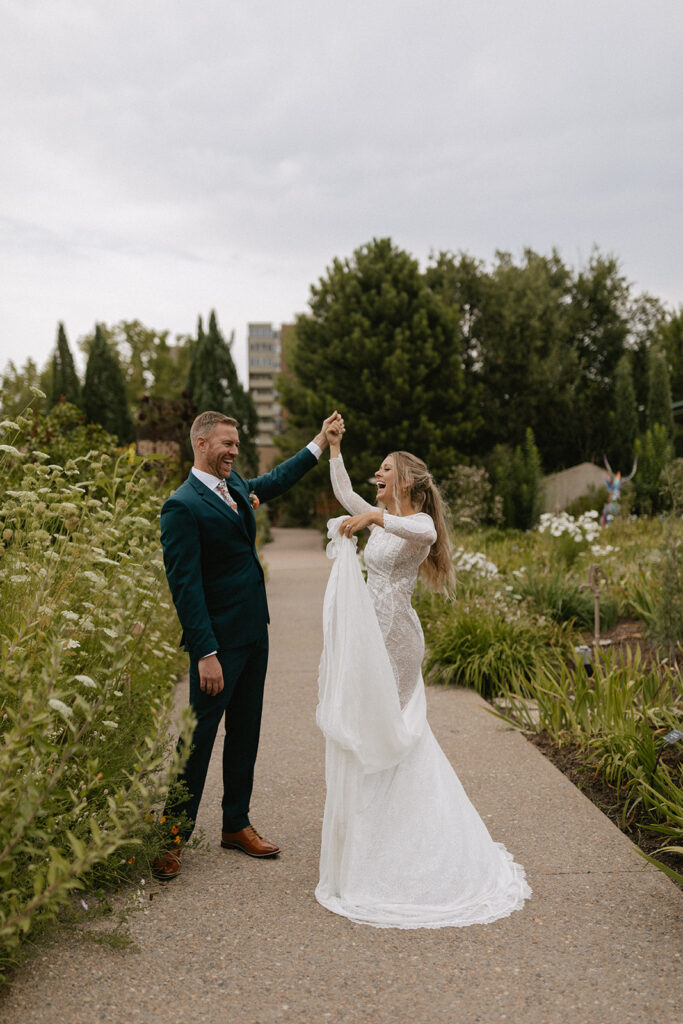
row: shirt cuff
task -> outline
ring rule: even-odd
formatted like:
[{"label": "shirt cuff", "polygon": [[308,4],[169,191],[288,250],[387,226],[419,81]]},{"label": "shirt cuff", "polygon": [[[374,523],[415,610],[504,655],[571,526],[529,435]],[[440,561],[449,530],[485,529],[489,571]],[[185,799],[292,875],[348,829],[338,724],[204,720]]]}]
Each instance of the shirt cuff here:
[{"label": "shirt cuff", "polygon": [[316,459],[319,459],[322,453],[322,450],[315,441],[312,441],[306,445],[307,449],[314,455]]},{"label": "shirt cuff", "polygon": [[213,650],[215,651],[210,652],[205,655],[201,656],[198,660],[199,661],[204,660],[204,659],[214,655],[217,654],[217,650]]}]

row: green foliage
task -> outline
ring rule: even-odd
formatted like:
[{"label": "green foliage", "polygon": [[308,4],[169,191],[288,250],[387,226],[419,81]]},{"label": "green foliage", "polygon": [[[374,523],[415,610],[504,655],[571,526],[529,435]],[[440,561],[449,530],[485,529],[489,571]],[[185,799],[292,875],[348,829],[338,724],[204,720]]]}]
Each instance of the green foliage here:
[{"label": "green foliage", "polygon": [[311,428],[337,407],[347,420],[343,454],[355,482],[368,479],[386,453],[404,448],[424,459],[437,479],[445,476],[456,460],[468,429],[457,312],[430,288],[415,259],[383,238],[357,249],[349,260],[335,259],[324,277],[311,289],[310,312],[297,318],[296,340],[281,382],[282,400],[288,414],[283,449],[288,455],[310,439]]},{"label": "green foliage", "polygon": [[417,604],[423,626],[428,651],[425,665],[426,677],[430,682],[468,686],[487,696],[496,695],[505,689],[510,679],[520,679],[530,687],[542,668],[557,670],[571,651],[568,631],[552,623],[501,608],[499,603],[491,602],[485,597],[475,597],[449,604],[430,597],[423,597]]},{"label": "green foliage", "polygon": [[[107,343],[116,353],[124,378],[129,406],[135,410],[145,397],[173,402],[181,399],[186,382],[194,340],[188,337],[176,336],[176,344],[169,344],[169,331],[149,328],[137,320],[129,321],[123,320],[113,325],[100,324],[100,329]],[[87,357],[93,344],[95,332],[82,337],[78,343]]]},{"label": "green foliage", "polygon": [[258,454],[256,446],[256,438],[258,430],[258,418],[251,394],[244,390],[239,380],[230,349],[233,338],[226,342],[217,324],[216,314],[212,310],[209,320],[208,331],[204,332],[201,317],[198,324],[198,336],[193,348],[187,383],[187,388],[191,401],[198,413],[210,410],[218,411],[236,418],[240,425],[240,463],[247,475],[258,475]]},{"label": "green foliage", "polygon": [[489,475],[483,466],[454,466],[440,485],[442,495],[448,506],[451,522],[456,530],[469,530],[478,528],[486,523],[500,525],[503,518],[502,508],[503,502],[499,495],[494,495]]},{"label": "green foliage", "polygon": [[[175,618],[158,556],[158,517],[162,500],[148,464],[99,435],[100,450],[90,450],[92,435],[79,423],[69,433],[70,456],[60,465],[32,444],[36,437],[62,445],[53,428],[33,417],[29,434],[20,439],[14,426],[4,424],[0,504],[0,599],[3,609],[0,646],[0,974],[19,958],[21,941],[38,933],[75,890],[145,870],[145,858],[171,837],[153,823],[153,808],[162,800],[178,765],[167,748],[174,677],[180,666]],[[60,403],[51,416],[78,416],[74,408]]]},{"label": "green foliage", "polygon": [[650,429],[658,425],[663,426],[669,440],[673,440],[674,432],[671,392],[668,369],[665,356],[659,347],[653,346],[649,351],[647,422]]},{"label": "green foliage", "polygon": [[[590,511],[596,511],[600,514],[609,498],[609,495],[606,486],[598,487],[594,485],[590,485],[586,493],[575,499],[566,506],[565,511],[570,515],[577,518]],[[623,513],[624,507],[624,501],[626,493],[626,487],[631,485],[625,485],[622,489],[622,496],[621,507]]]},{"label": "green foliage", "polygon": [[630,355],[626,354],[618,361],[616,373],[614,406],[609,457],[610,463],[625,475],[629,473],[633,460],[634,445],[638,430],[638,414]]},{"label": "green foliage", "polygon": [[53,406],[62,401],[78,406],[81,400],[81,386],[75,368],[74,362],[65,333],[64,324],[60,322],[58,328],[58,334],[56,347],[52,362],[50,405]]},{"label": "green foliage", "polygon": [[[563,570],[552,569],[544,572],[531,571],[515,585],[521,596],[530,600],[536,611],[549,616],[558,623],[571,622],[577,627],[583,630],[594,630],[594,598],[592,592],[580,589],[580,584]],[[600,602],[600,622],[601,630],[608,630],[615,624],[619,611],[618,601],[612,596],[603,593]]]},{"label": "green foliage", "polygon": [[547,733],[559,744],[576,743],[594,763],[595,770],[624,801],[624,822],[637,810],[649,829],[667,839],[663,850],[683,841],[683,774],[680,766],[669,768],[664,759],[654,771],[662,735],[679,726],[683,712],[683,681],[679,670],[664,665],[650,670],[642,664],[640,651],[625,661],[606,652],[595,661],[593,675],[589,677],[580,663],[573,667],[563,666],[560,672],[543,671],[534,688],[535,716],[530,715],[527,690],[512,680],[504,699],[512,721],[528,730]]},{"label": "green foliage", "polygon": [[638,467],[634,480],[634,507],[638,513],[652,515],[665,507],[666,501],[662,491],[662,473],[673,458],[674,453],[667,429],[663,424],[658,423],[646,431],[645,435],[636,439],[635,450],[638,457]]},{"label": "green foliage", "polygon": [[498,445],[493,451],[492,466],[495,490],[502,497],[503,515],[506,525],[519,529],[530,529],[537,523],[541,509],[543,475],[539,454],[532,429],[527,427],[523,446],[518,446],[511,452],[508,446]]},{"label": "green foliage", "polygon": [[681,513],[683,509],[683,459],[677,459],[665,467],[662,473],[664,491],[671,509],[666,518],[666,529],[663,540],[660,561],[654,573],[654,599],[650,621],[650,634],[655,644],[665,652],[670,661],[674,660],[677,648],[683,646],[683,531],[681,527]]},{"label": "green foliage", "polygon": [[42,408],[50,388],[43,387],[43,377],[36,364],[30,357],[21,369],[17,368],[13,362],[9,361],[0,380],[0,410],[3,417],[13,419],[22,414],[32,404],[37,408]]},{"label": "green foliage", "polygon": [[111,434],[116,435],[122,444],[131,442],[135,436],[135,431],[128,405],[123,375],[114,349],[108,345],[102,328],[98,324],[88,357],[83,392],[83,408],[89,421],[100,424]]}]

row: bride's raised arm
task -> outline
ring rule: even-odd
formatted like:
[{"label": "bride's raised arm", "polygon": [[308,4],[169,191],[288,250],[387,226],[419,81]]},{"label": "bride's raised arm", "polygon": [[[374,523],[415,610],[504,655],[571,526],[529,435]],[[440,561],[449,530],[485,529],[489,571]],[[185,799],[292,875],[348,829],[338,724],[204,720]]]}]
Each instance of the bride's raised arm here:
[{"label": "bride's raised arm", "polygon": [[370,504],[354,491],[340,452],[335,455],[331,448],[330,468],[331,481],[335,497],[346,510],[352,515],[356,515],[375,510],[375,506]]}]

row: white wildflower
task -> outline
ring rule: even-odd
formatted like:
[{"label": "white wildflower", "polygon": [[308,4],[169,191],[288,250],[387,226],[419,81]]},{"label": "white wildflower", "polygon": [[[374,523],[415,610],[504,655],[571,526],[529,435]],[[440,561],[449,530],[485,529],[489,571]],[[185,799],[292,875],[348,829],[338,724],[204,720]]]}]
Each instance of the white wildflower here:
[{"label": "white wildflower", "polygon": [[85,686],[89,688],[96,689],[97,685],[92,678],[86,675],[81,674],[74,676],[75,680],[81,683]]},{"label": "white wildflower", "polygon": [[0,429],[7,430],[20,430],[19,426],[15,421],[4,419],[0,424]]},{"label": "white wildflower", "polygon": [[80,642],[73,639],[69,639],[63,643],[63,649],[67,650],[72,649],[77,649],[81,647]]},{"label": "white wildflower", "polygon": [[26,574],[20,575],[14,575],[10,577],[10,583],[21,583],[26,582],[30,580],[30,576]]},{"label": "white wildflower", "polygon": [[64,610],[60,613],[61,616],[69,621],[76,622],[78,621],[79,617],[77,614],[72,611],[68,610]]},{"label": "white wildflower", "polygon": [[102,726],[111,729],[117,729],[119,724],[110,720],[103,720]]},{"label": "white wildflower", "polygon": [[17,448],[11,445],[4,444],[0,444],[0,452],[4,452],[8,454],[19,456],[21,455]]},{"label": "white wildflower", "polygon": [[56,711],[66,719],[70,719],[72,716],[72,710],[62,701],[56,698],[50,698],[48,701],[49,706]]},{"label": "white wildflower", "polygon": [[42,399],[46,398],[46,394],[39,388],[31,384],[29,390],[37,397]]}]

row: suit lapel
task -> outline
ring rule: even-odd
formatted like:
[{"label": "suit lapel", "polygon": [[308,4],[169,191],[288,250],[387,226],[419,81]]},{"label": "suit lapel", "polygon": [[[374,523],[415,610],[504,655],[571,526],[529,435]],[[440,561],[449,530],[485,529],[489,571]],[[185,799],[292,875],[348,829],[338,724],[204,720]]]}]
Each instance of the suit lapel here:
[{"label": "suit lapel", "polygon": [[[234,511],[222,497],[213,490],[208,487],[191,472],[188,479],[191,485],[202,500],[207,501],[211,506],[219,511],[228,518],[231,522],[236,523],[247,533],[243,515],[241,515]],[[231,489],[231,493],[237,502],[239,499]]]}]

